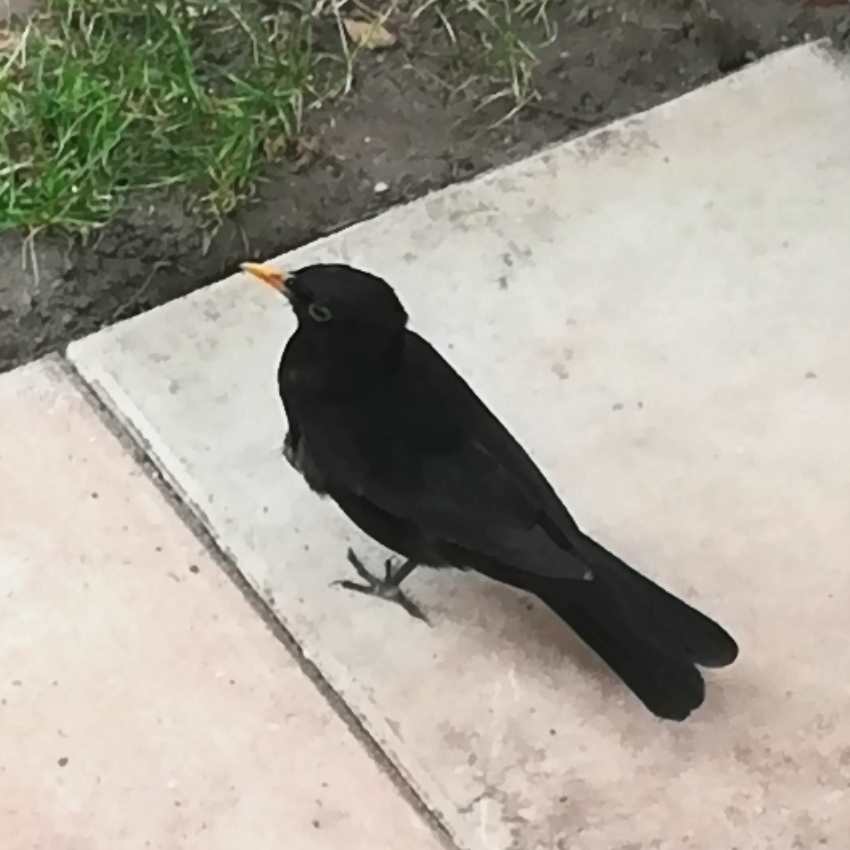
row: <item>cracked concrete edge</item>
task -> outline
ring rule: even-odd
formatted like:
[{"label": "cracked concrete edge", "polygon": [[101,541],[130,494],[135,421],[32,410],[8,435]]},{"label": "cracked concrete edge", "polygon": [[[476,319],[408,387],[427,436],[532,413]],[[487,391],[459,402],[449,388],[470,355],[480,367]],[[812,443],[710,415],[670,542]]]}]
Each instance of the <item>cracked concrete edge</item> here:
[{"label": "cracked concrete edge", "polygon": [[229,579],[272,634],[289,652],[301,670],[398,791],[401,796],[426,822],[437,839],[448,850],[479,850],[466,844],[442,814],[453,809],[453,805],[430,778],[425,782],[405,769],[403,760],[388,743],[390,729],[376,729],[368,719],[354,710],[331,683],[320,668],[293,636],[286,624],[263,596],[262,589],[255,587],[240,570],[233,555],[217,540],[203,511],[189,497],[169,473],[167,459],[158,456],[129,418],[121,414],[122,409],[135,409],[130,399],[103,373],[102,379],[86,379],[66,355],[53,352],[37,362],[67,378],[93,410],[99,419],[154,485],[178,518],[198,540],[211,558]]}]

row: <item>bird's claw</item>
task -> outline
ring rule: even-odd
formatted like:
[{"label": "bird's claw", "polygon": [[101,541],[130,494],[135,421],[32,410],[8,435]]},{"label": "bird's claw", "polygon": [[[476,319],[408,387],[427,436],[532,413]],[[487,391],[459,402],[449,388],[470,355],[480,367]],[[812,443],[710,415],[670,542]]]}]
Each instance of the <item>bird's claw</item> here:
[{"label": "bird's claw", "polygon": [[353,550],[349,549],[347,555],[348,561],[366,584],[361,584],[347,580],[336,580],[331,583],[332,586],[340,586],[349,590],[381,598],[398,604],[410,615],[430,625],[428,618],[416,604],[404,594],[393,572],[392,559],[387,559],[385,563],[385,576],[383,580],[373,575],[362,563]]},{"label": "bird's claw", "polygon": [[411,616],[421,621],[430,626],[431,624],[428,618],[418,605],[409,598],[399,591],[398,596],[393,599],[399,605]]},{"label": "bird's claw", "polygon": [[388,583],[389,579],[387,579],[383,582],[371,573],[363,564],[352,549],[350,547],[347,552],[347,559],[357,573],[367,584],[370,591],[374,592],[383,584]]}]

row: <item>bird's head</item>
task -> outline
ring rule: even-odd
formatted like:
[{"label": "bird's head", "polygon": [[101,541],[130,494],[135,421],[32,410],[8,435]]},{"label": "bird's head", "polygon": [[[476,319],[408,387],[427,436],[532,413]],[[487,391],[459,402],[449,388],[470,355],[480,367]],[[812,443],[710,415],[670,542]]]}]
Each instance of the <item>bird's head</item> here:
[{"label": "bird's head", "polygon": [[396,333],[406,326],[407,314],[390,285],[378,277],[342,264],[319,264],[307,266],[295,272],[284,272],[269,265],[247,262],[240,265],[241,269],[280,292],[288,299],[302,328],[308,331],[313,329],[336,333],[368,330],[374,333]]}]

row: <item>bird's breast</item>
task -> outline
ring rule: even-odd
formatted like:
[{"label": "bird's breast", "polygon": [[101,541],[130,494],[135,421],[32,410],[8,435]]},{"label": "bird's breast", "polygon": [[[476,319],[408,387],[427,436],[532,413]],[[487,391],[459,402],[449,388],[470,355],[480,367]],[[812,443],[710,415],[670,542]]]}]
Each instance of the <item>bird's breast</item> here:
[{"label": "bird's breast", "polygon": [[307,441],[302,434],[295,443],[291,444],[288,459],[293,467],[300,472],[311,489],[321,495],[326,495],[328,491],[328,480],[327,473],[316,462],[309,449]]}]

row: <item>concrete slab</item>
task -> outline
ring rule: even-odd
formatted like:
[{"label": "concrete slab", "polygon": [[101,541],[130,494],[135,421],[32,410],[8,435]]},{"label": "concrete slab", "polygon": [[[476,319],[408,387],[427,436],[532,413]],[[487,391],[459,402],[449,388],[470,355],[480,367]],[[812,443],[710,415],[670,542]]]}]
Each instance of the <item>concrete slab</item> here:
[{"label": "concrete slab", "polygon": [[392,211],[280,259],[287,266],[337,258],[376,271],[395,283],[418,328],[446,353],[533,453],[589,531],[641,568],[721,619],[741,641],[742,657],[732,669],[710,677],[707,704],[685,725],[655,722],[553,616],[514,592],[468,574],[417,572],[408,584],[413,597],[431,613],[433,628],[411,621],[399,608],[351,596],[327,583],[347,574],[346,545],[377,557],[332,505],[318,501],[278,455],[284,427],[274,380],[277,358],[293,320],[274,294],[238,276],[72,346],[69,355],[102,395],[143,439],[255,586],[274,601],[277,612],[466,848],[600,850],[843,847],[850,828],[850,654],[845,630],[850,584],[845,542],[850,534],[850,379],[850,239],[850,77],[847,65],[811,45],[781,54],[687,97],[509,168]]},{"label": "concrete slab", "polygon": [[320,849],[410,847],[437,850],[439,843],[278,642],[54,363],[46,362],[0,376],[0,482],[0,588],[0,833],[4,850],[187,848],[311,848]]}]

